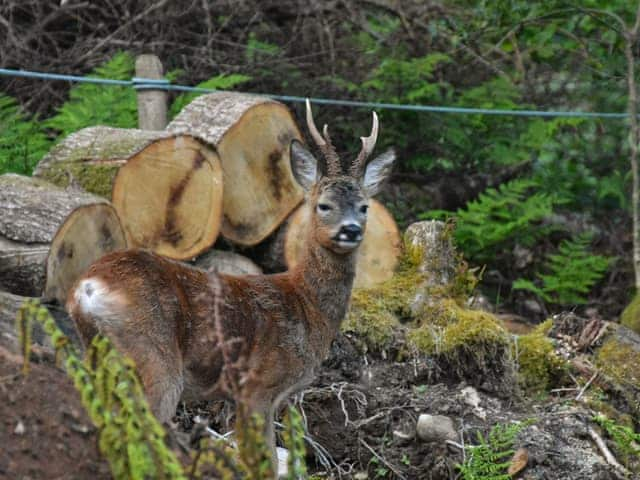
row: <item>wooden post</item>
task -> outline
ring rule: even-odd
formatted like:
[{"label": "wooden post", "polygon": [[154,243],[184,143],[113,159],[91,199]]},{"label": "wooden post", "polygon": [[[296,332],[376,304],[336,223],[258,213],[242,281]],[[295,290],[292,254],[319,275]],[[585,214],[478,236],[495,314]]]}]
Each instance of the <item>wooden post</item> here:
[{"label": "wooden post", "polygon": [[[165,90],[141,89],[137,91],[138,120],[140,129],[147,130],[154,130],[159,131],[165,129],[167,122],[167,94]],[[163,79],[163,67],[161,61],[157,56],[150,54],[145,54],[137,56],[135,66],[136,77],[140,78],[157,79]]]}]

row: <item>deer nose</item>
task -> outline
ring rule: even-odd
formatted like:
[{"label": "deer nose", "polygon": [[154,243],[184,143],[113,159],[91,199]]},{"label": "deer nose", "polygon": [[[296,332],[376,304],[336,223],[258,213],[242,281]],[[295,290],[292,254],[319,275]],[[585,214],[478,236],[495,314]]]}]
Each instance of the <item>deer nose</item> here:
[{"label": "deer nose", "polygon": [[359,224],[355,223],[349,223],[351,224],[342,225],[339,232],[339,236],[341,240],[356,241],[360,240],[362,235],[362,228]]}]

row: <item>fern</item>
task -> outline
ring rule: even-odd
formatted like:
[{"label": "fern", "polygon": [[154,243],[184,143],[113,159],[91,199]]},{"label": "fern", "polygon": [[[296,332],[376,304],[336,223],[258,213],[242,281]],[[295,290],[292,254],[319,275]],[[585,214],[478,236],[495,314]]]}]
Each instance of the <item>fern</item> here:
[{"label": "fern", "polygon": [[20,111],[19,107],[13,98],[0,93],[0,174],[11,172],[29,175],[37,163],[48,150],[52,143],[38,122],[34,119],[30,119]]},{"label": "fern", "polygon": [[548,255],[544,267],[548,273],[538,273],[539,285],[530,280],[518,279],[513,284],[513,289],[528,290],[538,295],[547,302],[559,305],[575,305],[587,303],[586,296],[592,288],[604,275],[615,258],[591,254],[589,250],[592,235],[584,234],[571,241],[564,240],[560,245],[557,253]]},{"label": "fern", "polygon": [[48,311],[35,300],[24,303],[20,310],[17,319],[26,370],[28,369],[29,353],[28,333],[34,320],[40,322],[50,337],[58,357],[63,357],[67,374],[72,378],[81,398],[82,403],[99,432],[99,449],[109,462],[114,478],[144,479],[148,478],[185,479],[181,464],[164,442],[164,431],[149,409],[132,362],[122,357],[111,345],[108,339],[97,335],[87,350],[85,361],[80,360],[78,353],[69,340],[58,327]]},{"label": "fern", "polygon": [[513,448],[516,437],[521,430],[530,425],[533,421],[528,421],[506,425],[507,424],[496,424],[490,431],[486,438],[478,431],[478,444],[467,448],[468,457],[465,463],[457,466],[461,473],[464,480],[509,480],[512,476],[506,473],[510,464],[509,460],[515,452]]},{"label": "fern", "polygon": [[[516,243],[531,245],[535,240],[548,234],[552,227],[541,227],[540,222],[551,214],[555,206],[563,202],[559,197],[542,192],[531,191],[538,188],[538,184],[530,179],[517,179],[500,186],[498,189],[491,188],[480,194],[478,199],[467,203],[465,209],[460,209],[455,213],[456,223],[455,237],[457,244],[467,257],[479,261],[487,261],[493,257],[496,250],[504,248]],[[423,218],[436,216],[440,217],[450,215],[450,212],[432,211],[422,215]]]},{"label": "fern", "polygon": [[[46,126],[55,130],[64,136],[86,127],[96,125],[104,125],[125,128],[135,128],[137,124],[137,112],[136,93],[134,89],[128,86],[118,86],[84,83],[74,86],[69,93],[69,100],[58,109],[56,114],[45,122]],[[95,69],[89,76],[101,78],[110,78],[118,80],[130,80],[134,73],[134,58],[131,54],[124,52],[119,52],[112,59]]]},{"label": "fern", "polygon": [[640,462],[640,433],[636,433],[632,428],[621,425],[602,415],[594,416],[594,421],[600,425],[607,433],[610,438],[614,441],[616,448],[622,455],[624,459],[624,463],[628,465],[634,459]]}]

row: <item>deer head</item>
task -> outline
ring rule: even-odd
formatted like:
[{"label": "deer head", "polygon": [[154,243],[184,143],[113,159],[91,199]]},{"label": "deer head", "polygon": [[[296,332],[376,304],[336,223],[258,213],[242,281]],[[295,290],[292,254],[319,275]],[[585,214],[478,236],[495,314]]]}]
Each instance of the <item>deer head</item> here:
[{"label": "deer head", "polygon": [[392,149],[367,162],[375,147],[378,131],[378,118],[374,111],[373,116],[373,124],[370,136],[361,138],[362,148],[356,159],[347,166],[339,158],[329,136],[328,125],[324,125],[322,135],[318,130],[313,119],[309,99],[306,103],[306,117],[308,130],[322,155],[318,160],[296,140],[292,141],[291,152],[292,171],[297,181],[308,193],[308,205],[312,212],[312,231],[317,242],[322,246],[338,254],[344,254],[354,251],[361,243],[366,226],[368,205],[368,199],[377,193],[390,172],[395,156]]}]

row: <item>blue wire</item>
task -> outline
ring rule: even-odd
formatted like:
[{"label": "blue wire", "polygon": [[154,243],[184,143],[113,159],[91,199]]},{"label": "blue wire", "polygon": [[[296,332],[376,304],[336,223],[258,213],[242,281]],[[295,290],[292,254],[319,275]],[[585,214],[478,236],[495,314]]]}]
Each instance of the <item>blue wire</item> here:
[{"label": "blue wire", "polygon": [[[501,115],[539,117],[594,118],[609,118],[613,119],[628,118],[628,113],[566,111],[519,110],[472,108],[439,106],[398,104],[318,98],[308,98],[312,103],[328,105],[407,111],[464,114]],[[139,90],[151,89],[173,91],[201,93],[210,93],[219,92],[220,90],[205,88],[176,85],[172,85],[167,79],[150,79],[135,77],[130,80],[118,80],[92,77],[56,74],[0,68],[0,75],[47,80],[55,80],[108,85],[129,86]],[[248,93],[252,95],[262,96],[288,102],[305,102],[306,97],[282,95]]]}]

